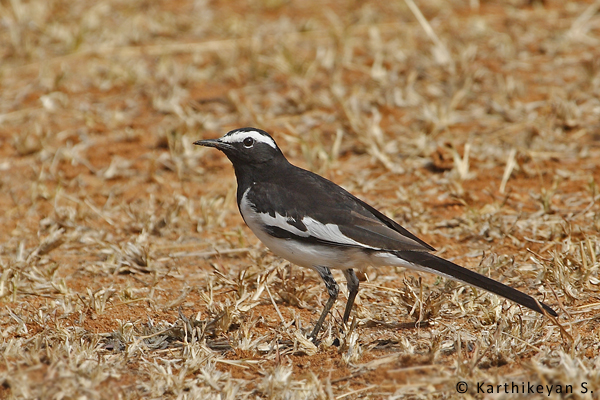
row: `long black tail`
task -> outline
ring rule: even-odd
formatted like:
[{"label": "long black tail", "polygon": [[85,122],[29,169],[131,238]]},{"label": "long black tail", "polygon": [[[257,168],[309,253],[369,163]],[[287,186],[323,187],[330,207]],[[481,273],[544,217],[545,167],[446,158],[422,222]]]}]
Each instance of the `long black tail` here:
[{"label": "long black tail", "polygon": [[557,312],[547,305],[541,302],[537,302],[534,298],[513,288],[482,275],[455,264],[449,261],[426,252],[408,251],[394,251],[395,255],[407,261],[422,267],[423,270],[428,270],[433,273],[444,276],[448,278],[466,283],[513,301],[541,314],[545,312],[553,316],[558,316]]}]

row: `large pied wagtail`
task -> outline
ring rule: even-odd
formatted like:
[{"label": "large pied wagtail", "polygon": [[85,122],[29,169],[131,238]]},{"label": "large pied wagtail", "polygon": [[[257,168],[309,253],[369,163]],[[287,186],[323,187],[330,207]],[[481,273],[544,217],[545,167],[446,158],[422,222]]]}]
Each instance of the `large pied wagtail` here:
[{"label": "large pied wagtail", "polygon": [[558,315],[552,308],[515,289],[429,253],[435,249],[383,214],[334,183],[318,175],[290,164],[270,135],[260,129],[244,128],[231,131],[219,139],[199,140],[193,144],[217,148],[224,153],[233,164],[237,181],[237,203],[244,221],[259,239],[276,254],[295,264],[316,270],[324,281],[329,294],[329,298],[310,336],[315,339],[326,317],[338,296],[339,288],[329,268],[341,269],[347,281],[348,297],[343,319],[346,324],[360,285],[354,270],[369,266],[400,266],[415,270],[428,272],[472,285],[506,298],[542,314]]}]

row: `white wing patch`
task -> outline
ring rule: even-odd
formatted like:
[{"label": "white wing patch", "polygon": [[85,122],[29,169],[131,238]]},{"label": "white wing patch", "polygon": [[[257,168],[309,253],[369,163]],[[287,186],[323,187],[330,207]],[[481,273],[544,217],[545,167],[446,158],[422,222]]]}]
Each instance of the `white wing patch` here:
[{"label": "white wing patch", "polygon": [[303,231],[291,224],[294,220],[290,217],[285,217],[277,213],[273,217],[267,213],[257,213],[256,216],[263,226],[273,226],[278,227],[295,235],[302,237],[312,237],[333,243],[337,243],[345,245],[349,245],[372,249],[377,249],[359,242],[343,234],[337,225],[333,224],[324,224],[310,217],[304,217],[301,222],[306,226],[307,230]]},{"label": "white wing patch", "polygon": [[302,231],[289,223],[288,220],[292,220],[291,218],[287,218],[275,212],[275,218],[266,213],[258,213],[258,217],[263,225],[269,226],[273,226],[278,227],[295,235],[303,237],[308,237],[311,235],[310,231]]},{"label": "white wing patch", "polygon": [[222,137],[220,141],[227,143],[242,143],[245,138],[251,137],[255,142],[259,143],[263,143],[268,145],[275,149],[277,147],[274,140],[256,131],[235,131]]},{"label": "white wing patch", "polygon": [[368,246],[353,239],[343,234],[340,230],[338,225],[334,224],[324,224],[310,217],[305,217],[301,220],[307,228],[309,235],[325,241],[349,245],[359,246],[364,248],[375,249],[374,247]]}]

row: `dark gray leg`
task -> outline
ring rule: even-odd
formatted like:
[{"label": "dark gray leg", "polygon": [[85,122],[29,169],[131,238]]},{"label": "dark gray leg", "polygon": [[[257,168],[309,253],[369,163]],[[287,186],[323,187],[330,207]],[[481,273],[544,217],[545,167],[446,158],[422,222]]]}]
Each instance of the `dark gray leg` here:
[{"label": "dark gray leg", "polygon": [[359,289],[359,281],[356,275],[352,269],[347,269],[342,271],[347,281],[348,294],[348,298],[345,309],[343,320],[344,324],[348,321],[355,299]]},{"label": "dark gray leg", "polygon": [[339,291],[339,287],[332,274],[329,268],[319,266],[314,268],[320,275],[326,286],[329,296],[329,298],[310,336],[314,340],[318,334],[324,321],[324,320],[334,304],[337,298]]}]

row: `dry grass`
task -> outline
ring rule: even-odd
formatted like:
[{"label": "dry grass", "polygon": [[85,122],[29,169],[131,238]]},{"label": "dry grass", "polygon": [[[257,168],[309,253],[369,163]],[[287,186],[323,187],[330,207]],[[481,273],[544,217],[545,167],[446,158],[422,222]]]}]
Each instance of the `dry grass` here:
[{"label": "dry grass", "polygon": [[[463,398],[454,388],[458,381],[470,382],[470,396],[479,399],[474,382],[575,385],[574,398],[596,398],[600,392],[600,285],[600,2],[426,0],[388,3],[288,1],[116,1],[0,0],[0,330],[0,399],[198,398]],[[420,277],[397,268],[368,269],[355,309],[353,325],[340,332],[342,300],[327,321],[324,339],[317,348],[305,338],[327,297],[318,276],[273,257],[243,225],[235,204],[235,183],[229,162],[217,152],[193,147],[192,143],[248,124],[271,131],[291,161],[327,176],[390,215],[439,249],[439,254],[545,300],[561,313],[557,321],[543,318],[499,298],[431,276]],[[586,382],[595,393],[579,394],[579,383]]]}]

